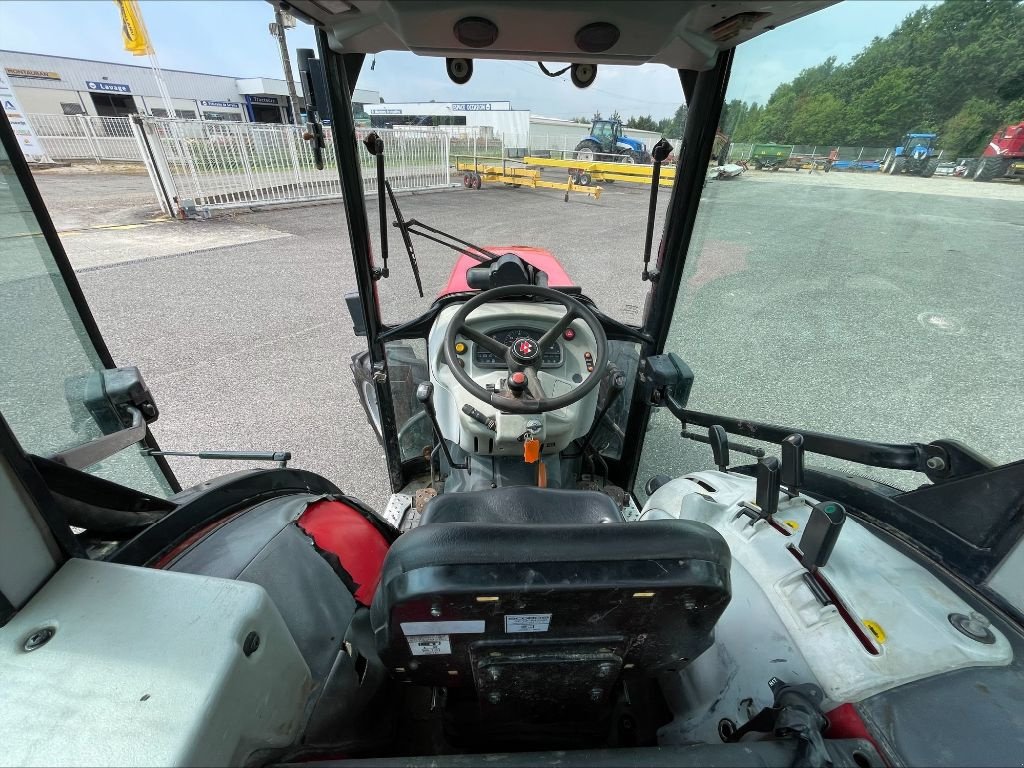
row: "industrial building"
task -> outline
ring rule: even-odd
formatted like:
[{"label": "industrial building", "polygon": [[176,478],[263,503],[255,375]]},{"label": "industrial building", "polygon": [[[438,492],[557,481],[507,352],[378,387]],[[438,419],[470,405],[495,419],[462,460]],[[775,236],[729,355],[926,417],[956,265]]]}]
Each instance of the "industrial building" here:
[{"label": "industrial building", "polygon": [[[109,117],[140,113],[166,118],[167,110],[150,67],[4,50],[0,50],[0,62],[24,112],[31,114],[80,114]],[[285,80],[260,77],[242,78],[166,69],[161,71],[177,118],[265,123],[291,123],[292,119]],[[353,97],[354,109],[359,114],[365,105],[378,103],[381,97],[377,92],[357,89]]]},{"label": "industrial building", "polygon": [[[474,134],[478,136],[501,138],[505,148],[513,152],[517,149],[573,150],[578,142],[590,133],[589,124],[531,114],[530,110],[512,109],[510,101],[432,102],[382,103],[364,107],[374,128],[391,128],[405,126],[439,127],[453,135]],[[626,129],[627,134],[651,146],[659,140],[660,134],[643,130]]]}]

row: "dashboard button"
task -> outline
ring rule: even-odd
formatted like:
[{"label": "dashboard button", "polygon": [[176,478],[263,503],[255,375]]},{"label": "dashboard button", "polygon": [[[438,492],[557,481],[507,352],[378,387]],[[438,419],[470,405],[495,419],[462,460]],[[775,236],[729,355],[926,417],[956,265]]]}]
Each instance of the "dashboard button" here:
[{"label": "dashboard button", "polygon": [[575,337],[575,331],[571,328],[566,328],[562,336],[568,341],[572,341]]},{"label": "dashboard button", "polygon": [[461,341],[455,343],[454,347],[457,354],[461,354],[465,353],[467,349],[467,345]]}]

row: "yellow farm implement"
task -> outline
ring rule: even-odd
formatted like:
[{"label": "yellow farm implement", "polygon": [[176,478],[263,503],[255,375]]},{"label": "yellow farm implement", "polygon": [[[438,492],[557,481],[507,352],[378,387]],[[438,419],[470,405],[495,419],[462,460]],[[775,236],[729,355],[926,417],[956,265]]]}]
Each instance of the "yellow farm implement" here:
[{"label": "yellow farm implement", "polygon": [[[522,159],[527,166],[536,166],[544,168],[561,168],[567,170],[574,184],[586,187],[594,183],[623,181],[632,183],[651,184],[653,166],[622,162],[606,162],[584,161],[572,159],[562,160],[527,156]],[[663,165],[659,182],[660,186],[670,186],[674,183],[675,167]]]},{"label": "yellow farm implement", "polygon": [[460,159],[456,158],[456,170],[463,173],[463,187],[479,190],[483,183],[499,183],[518,188],[524,186],[536,189],[556,189],[564,192],[566,202],[570,193],[580,193],[599,200],[602,188],[575,183],[570,173],[567,182],[562,183],[542,179],[540,169],[530,168],[498,158],[470,158]]}]

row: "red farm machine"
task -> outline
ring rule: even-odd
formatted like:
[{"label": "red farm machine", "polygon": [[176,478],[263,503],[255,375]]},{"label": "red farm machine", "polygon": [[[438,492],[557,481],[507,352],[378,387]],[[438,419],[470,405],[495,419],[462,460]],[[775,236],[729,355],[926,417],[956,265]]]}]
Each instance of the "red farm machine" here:
[{"label": "red farm machine", "polygon": [[973,177],[975,181],[989,181],[999,178],[1024,178],[1024,120],[1015,125],[1009,125],[995,133],[986,147],[974,170]]}]

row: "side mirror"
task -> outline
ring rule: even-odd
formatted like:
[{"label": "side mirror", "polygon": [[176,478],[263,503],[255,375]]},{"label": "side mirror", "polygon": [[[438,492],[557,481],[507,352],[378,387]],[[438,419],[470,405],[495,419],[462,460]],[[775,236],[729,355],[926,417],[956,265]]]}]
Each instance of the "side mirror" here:
[{"label": "side mirror", "polygon": [[138,367],[133,366],[97,371],[87,378],[83,400],[85,407],[100,426],[105,434],[132,426],[133,415],[128,409],[134,407],[142,414],[144,421],[148,424],[156,421],[160,413]]}]

